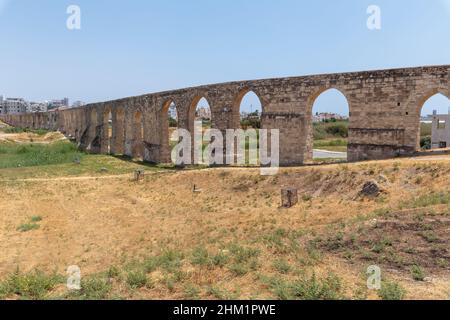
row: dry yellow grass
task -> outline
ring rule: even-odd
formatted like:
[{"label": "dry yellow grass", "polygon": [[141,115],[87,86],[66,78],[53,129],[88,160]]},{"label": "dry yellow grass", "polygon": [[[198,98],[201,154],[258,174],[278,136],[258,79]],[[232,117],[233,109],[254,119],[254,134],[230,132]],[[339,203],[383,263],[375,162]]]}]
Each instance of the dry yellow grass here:
[{"label": "dry yellow grass", "polygon": [[[353,257],[346,257],[347,252],[317,249],[318,258],[310,249],[311,239],[324,239],[341,230],[346,236],[378,219],[385,219],[385,211],[396,212],[395,222],[401,222],[403,215],[410,220],[412,214],[408,204],[431,192],[447,192],[450,175],[450,158],[442,157],[434,160],[430,158],[282,169],[278,176],[262,177],[257,169],[214,169],[149,174],[145,180],[137,183],[130,180],[131,175],[106,178],[20,180],[0,181],[0,279],[19,268],[23,273],[38,269],[49,273],[54,271],[63,274],[69,265],[80,265],[83,276],[108,270],[112,265],[126,270],[131,262],[159,255],[166,249],[172,249],[183,254],[179,268],[184,277],[172,279],[176,273],[158,268],[147,273],[153,282],[153,287],[130,290],[120,281],[113,280],[113,292],[123,298],[142,298],[155,299],[186,298],[193,294],[208,299],[220,297],[217,292],[211,293],[212,286],[229,298],[281,298],[264,278],[292,281],[302,276],[316,274],[324,277],[332,272],[342,279],[344,285],[343,294],[349,298],[378,298],[376,293],[366,290],[364,273],[367,267],[380,261],[364,260],[357,249],[352,248]],[[407,262],[399,266],[382,261],[383,277],[399,283],[405,288],[409,299],[447,299],[450,287],[447,251],[440,267],[431,254],[426,269],[427,281],[419,282],[412,279]],[[233,244],[259,251],[255,264],[241,274],[232,268],[244,267],[229,261],[223,266],[207,267],[192,263],[192,253],[197,248],[207,249],[210,255],[229,254]],[[444,233],[439,234],[441,243],[429,243],[430,247],[438,246],[448,249],[448,221],[449,205],[432,203],[414,208],[415,213],[433,217],[443,223]],[[301,199],[296,208],[280,209],[280,189],[285,186],[298,188]],[[362,185],[368,180],[376,180],[383,187],[384,193],[376,199],[364,199],[357,197]],[[29,220],[33,215],[42,217],[39,229],[26,232],[16,231],[19,225]],[[408,231],[398,230],[389,235],[395,240],[408,238]],[[290,265],[285,275],[273,265],[284,261]],[[201,192],[192,192],[194,184]],[[64,288],[59,288],[57,292],[65,292]]]}]

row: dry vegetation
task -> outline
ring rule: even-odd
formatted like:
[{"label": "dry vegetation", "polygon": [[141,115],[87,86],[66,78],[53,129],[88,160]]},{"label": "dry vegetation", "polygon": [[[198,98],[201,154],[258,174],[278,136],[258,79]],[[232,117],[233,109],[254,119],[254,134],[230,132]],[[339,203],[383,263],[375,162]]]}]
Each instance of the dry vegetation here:
[{"label": "dry vegetation", "polygon": [[[0,169],[0,299],[35,299],[54,298],[77,299],[300,299],[448,299],[450,294],[449,265],[450,157],[435,157],[283,169],[275,177],[262,177],[256,169],[201,169],[175,171],[102,155],[83,155],[78,161],[42,166]],[[379,292],[367,290],[365,273],[369,265],[381,266],[383,274],[383,288]],[[281,187],[297,187],[301,199],[298,205],[290,209],[279,209]],[[82,272],[82,291],[70,292],[65,287],[67,267],[78,264]],[[375,181],[382,189],[378,196],[369,198],[358,193],[367,181]],[[147,174],[143,181],[137,182],[131,180],[134,170],[143,168]],[[10,159],[7,153],[1,159]]]}]

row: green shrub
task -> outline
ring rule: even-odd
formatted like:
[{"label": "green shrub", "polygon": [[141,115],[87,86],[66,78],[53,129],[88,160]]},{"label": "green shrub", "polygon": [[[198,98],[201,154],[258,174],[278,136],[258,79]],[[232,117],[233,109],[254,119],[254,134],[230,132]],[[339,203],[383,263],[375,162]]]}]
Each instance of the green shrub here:
[{"label": "green shrub", "polygon": [[282,274],[286,274],[290,272],[291,271],[291,267],[287,261],[281,259],[279,260],[275,260],[273,264],[274,269],[280,273]]},{"label": "green shrub", "polygon": [[378,293],[379,297],[383,300],[403,300],[405,296],[406,292],[398,283],[392,282],[383,282],[381,288]]},{"label": "green shrub", "polygon": [[426,137],[421,137],[420,141],[420,145],[423,150],[430,150],[432,146],[432,140],[431,136],[424,136]]},{"label": "green shrub", "polygon": [[248,272],[257,270],[258,266],[258,257],[260,253],[257,249],[246,247],[241,246],[237,244],[231,244],[230,249],[231,255],[233,262],[229,267],[229,270],[237,276],[242,276],[248,273]]},{"label": "green shrub", "polygon": [[191,261],[192,264],[195,265],[202,265],[204,266],[209,264],[210,263],[209,254],[207,250],[203,247],[198,247],[196,248],[195,248],[192,254]]},{"label": "green shrub", "polygon": [[332,274],[323,279],[318,279],[315,274],[311,278],[307,278],[296,281],[292,284],[293,295],[298,298],[304,300],[335,300],[342,299],[343,297],[341,292],[342,288],[342,284],[340,279],[336,275]]},{"label": "green shrub", "polygon": [[229,270],[235,275],[239,277],[243,276],[247,274],[251,271],[250,267],[247,264],[243,263],[235,263],[229,266]]},{"label": "green shrub", "polygon": [[269,286],[271,290],[278,299],[283,300],[290,300],[294,299],[293,295],[292,294],[292,289],[290,284],[282,279],[281,279],[277,277],[268,278],[262,277],[262,281]]},{"label": "green shrub", "polygon": [[212,257],[211,260],[212,264],[215,266],[219,267],[223,267],[228,263],[230,259],[229,256],[222,252],[220,252]]},{"label": "green shrub", "polygon": [[226,300],[226,293],[222,290],[219,288],[215,286],[212,286],[208,288],[206,292],[209,296],[210,295],[219,300]]},{"label": "green shrub", "polygon": [[425,277],[425,275],[424,271],[420,266],[416,265],[415,265],[411,268],[411,272],[412,278],[416,281],[424,281]]},{"label": "green shrub", "polygon": [[348,126],[347,126],[343,124],[336,124],[329,126],[326,128],[326,132],[330,135],[334,136],[338,136],[344,138],[348,137]]},{"label": "green shrub", "polygon": [[81,290],[77,291],[71,291],[72,296],[79,299],[94,300],[103,300],[107,299],[112,288],[111,284],[108,279],[98,276],[93,276],[86,278],[82,278],[81,283]]},{"label": "green shrub", "polygon": [[439,238],[435,232],[431,231],[424,231],[426,232],[422,232],[421,235],[428,243],[434,243],[439,241]]},{"label": "green shrub", "polygon": [[146,273],[142,271],[132,271],[128,272],[126,281],[129,286],[133,289],[136,289],[148,286],[149,282]]},{"label": "green shrub", "polygon": [[146,273],[150,273],[154,271],[159,267],[160,263],[157,257],[152,257],[145,259],[143,265],[144,270]]},{"label": "green shrub", "polygon": [[262,281],[267,285],[275,295],[277,297],[282,300],[290,300],[294,299],[305,300],[338,300],[344,298],[343,291],[343,287],[340,278],[331,272],[326,278],[319,278],[314,274],[310,277],[302,277],[295,281],[289,282],[277,277],[267,278],[262,276]]},{"label": "green shrub", "polygon": [[450,204],[450,192],[446,191],[447,192],[432,192],[428,194],[423,195],[416,198],[411,201],[405,202],[401,205],[404,207],[409,208],[423,208],[431,206],[439,205]]},{"label": "green shrub", "polygon": [[178,126],[178,121],[175,119],[171,117],[169,117],[169,127],[173,128],[177,128]]},{"label": "green shrub", "polygon": [[175,271],[181,267],[181,264],[183,259],[183,255],[181,252],[174,250],[167,250],[163,252],[163,254],[157,257],[157,265],[166,270],[167,271]]},{"label": "green shrub", "polygon": [[113,266],[112,266],[108,269],[107,274],[107,276],[110,278],[116,278],[120,275],[120,271],[117,267]]},{"label": "green shrub", "polygon": [[57,286],[55,285],[62,283],[62,277],[55,275],[48,276],[38,270],[32,273],[22,274],[17,271],[0,284],[0,294],[6,297],[13,295],[18,295],[19,297],[27,299],[40,300],[47,298],[48,294]]},{"label": "green shrub", "polygon": [[38,224],[34,223],[24,223],[26,224],[21,224],[17,229],[17,231],[23,232],[27,232],[33,230],[39,229],[40,226]]},{"label": "green shrub", "polygon": [[30,221],[35,223],[38,222],[42,221],[42,217],[40,216],[32,216],[30,220]]},{"label": "green shrub", "polygon": [[191,284],[187,284],[186,286],[185,284],[184,290],[185,298],[194,300],[199,299],[200,292],[199,288]]},{"label": "green shrub", "polygon": [[260,253],[259,250],[252,248],[248,248],[235,244],[234,244],[230,246],[230,251],[233,256],[235,261],[238,263],[244,263],[249,261],[250,259],[258,257]]}]

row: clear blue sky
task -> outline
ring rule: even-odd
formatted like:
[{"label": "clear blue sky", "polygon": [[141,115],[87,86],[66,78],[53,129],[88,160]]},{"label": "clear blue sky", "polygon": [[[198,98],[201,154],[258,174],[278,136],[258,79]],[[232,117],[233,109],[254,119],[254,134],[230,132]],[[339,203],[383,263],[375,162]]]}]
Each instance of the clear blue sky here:
[{"label": "clear blue sky", "polygon": [[[191,86],[227,81],[373,69],[450,63],[450,0],[318,0],[312,1],[290,0],[126,0],[0,0],[0,93],[9,96],[21,96],[31,100],[42,100],[67,96],[72,100],[91,102]],[[369,31],[366,26],[367,15],[366,10],[371,3],[381,6],[382,26],[381,31]],[[67,5],[78,4],[82,12],[80,31],[69,31],[66,27]],[[329,94],[322,103],[335,111],[340,111],[338,95]],[[440,99],[435,104],[448,104],[443,107],[446,111],[450,102]]]}]

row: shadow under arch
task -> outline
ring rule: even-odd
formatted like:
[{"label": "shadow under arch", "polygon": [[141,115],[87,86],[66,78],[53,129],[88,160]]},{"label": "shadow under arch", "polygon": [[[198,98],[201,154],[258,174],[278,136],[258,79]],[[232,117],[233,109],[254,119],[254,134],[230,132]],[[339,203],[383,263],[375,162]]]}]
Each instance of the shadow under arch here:
[{"label": "shadow under arch", "polygon": [[314,123],[313,119],[314,115],[313,112],[314,106],[317,100],[325,93],[334,91],[341,95],[345,100],[347,105],[348,111],[348,122],[347,153],[347,159],[342,160],[352,161],[352,153],[351,149],[352,137],[351,130],[353,121],[352,114],[352,105],[348,97],[348,93],[344,90],[336,86],[324,86],[316,90],[309,96],[307,100],[306,117],[305,121],[306,121],[307,140],[305,145],[304,156],[304,163],[312,163],[314,160]]}]

